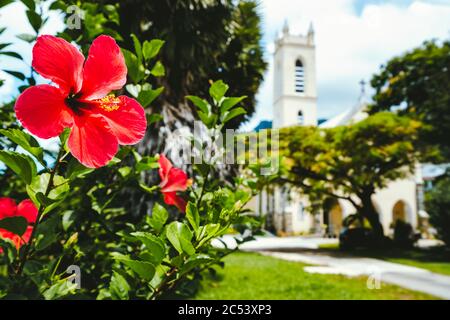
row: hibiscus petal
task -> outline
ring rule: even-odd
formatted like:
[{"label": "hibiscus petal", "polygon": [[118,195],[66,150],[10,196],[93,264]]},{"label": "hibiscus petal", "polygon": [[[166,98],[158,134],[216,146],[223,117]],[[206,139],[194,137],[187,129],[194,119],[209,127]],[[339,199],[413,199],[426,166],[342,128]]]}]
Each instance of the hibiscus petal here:
[{"label": "hibiscus petal", "polygon": [[[28,226],[25,232],[22,236],[22,237],[11,232],[3,229],[0,229],[0,238],[7,239],[11,240],[14,244],[17,249],[18,249],[24,244],[29,242],[32,233],[33,227],[29,226]],[[1,254],[4,251],[0,251]]]},{"label": "hibiscus petal", "polygon": [[175,205],[180,211],[185,212],[187,204],[185,200],[179,196],[174,192],[170,192],[168,193],[164,193],[164,202],[169,205]]},{"label": "hibiscus petal", "polygon": [[117,90],[123,87],[126,82],[127,69],[123,55],[114,39],[108,36],[102,35],[94,40],[90,48],[89,54],[83,69],[83,82],[81,98],[87,100],[99,99],[104,97],[113,90]]},{"label": "hibiscus petal", "polygon": [[65,93],[77,93],[81,89],[82,81],[82,74],[84,58],[80,51],[74,46],[65,40],[61,38],[49,35],[38,36],[36,43],[33,48],[33,57],[32,66],[37,72],[45,78],[49,79],[56,83]]},{"label": "hibiscus petal", "polygon": [[118,141],[116,137],[109,127],[107,121],[102,117],[87,113],[80,116],[76,116],[72,130],[68,140],[68,146],[74,157],[78,159],[80,163],[90,168],[97,168],[106,165],[114,156],[117,152],[118,148]]},{"label": "hibiscus petal", "polygon": [[64,96],[60,89],[50,85],[38,85],[26,89],[19,97],[16,102],[15,107],[16,116],[25,128],[38,137],[46,139],[57,136],[67,127],[72,126],[72,112],[65,104]]},{"label": "hibiscus petal", "polygon": [[159,174],[162,181],[161,180],[160,186],[163,187],[165,186],[168,180],[168,174],[171,168],[172,168],[172,164],[168,158],[163,154],[162,153],[159,157],[158,161],[159,165]]},{"label": "hibiscus petal", "polygon": [[134,99],[125,96],[121,96],[113,99],[119,102],[116,109],[116,106],[110,109],[106,103],[103,108],[100,106],[95,109],[104,116],[113,132],[121,145],[130,145],[135,144],[141,140],[144,137],[147,125],[145,112],[141,105]]},{"label": "hibiscus petal", "polygon": [[[27,243],[29,242],[33,229],[33,227],[32,226],[28,226],[25,232],[22,236],[22,239]],[[21,242],[23,244],[24,244],[22,240]]]},{"label": "hibiscus petal", "polygon": [[27,199],[23,201],[17,206],[17,215],[25,217],[27,219],[28,223],[34,223],[36,220],[38,213],[38,209],[30,199]]},{"label": "hibiscus petal", "polygon": [[182,170],[178,168],[172,167],[169,171],[168,175],[167,176],[167,181],[160,191],[165,192],[184,191],[187,189],[188,185],[188,178],[186,173]]},{"label": "hibiscus petal", "polygon": [[0,238],[4,239],[8,239],[13,240],[16,245],[16,243],[15,238],[19,238],[20,241],[20,238],[18,236],[11,232],[4,229],[0,229]]},{"label": "hibiscus petal", "polygon": [[16,210],[17,207],[15,201],[12,199],[7,197],[3,197],[1,198],[0,199],[0,219],[15,216]]}]

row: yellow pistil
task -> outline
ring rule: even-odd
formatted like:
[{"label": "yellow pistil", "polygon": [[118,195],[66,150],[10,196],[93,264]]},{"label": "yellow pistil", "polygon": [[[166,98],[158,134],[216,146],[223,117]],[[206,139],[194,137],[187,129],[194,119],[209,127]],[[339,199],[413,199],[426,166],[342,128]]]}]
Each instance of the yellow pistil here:
[{"label": "yellow pistil", "polygon": [[100,107],[104,110],[108,112],[114,111],[118,109],[119,109],[121,100],[113,95],[115,94],[110,94],[101,99],[98,100],[99,104]]}]

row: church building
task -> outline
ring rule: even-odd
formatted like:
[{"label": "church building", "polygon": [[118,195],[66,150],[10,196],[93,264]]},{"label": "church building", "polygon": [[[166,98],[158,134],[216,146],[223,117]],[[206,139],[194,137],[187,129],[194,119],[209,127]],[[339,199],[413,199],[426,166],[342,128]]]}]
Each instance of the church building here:
[{"label": "church building", "polygon": [[[298,125],[312,125],[327,128],[348,124],[362,120],[368,115],[364,111],[367,104],[363,93],[355,106],[350,106],[345,112],[319,124],[317,119],[316,48],[312,24],[306,35],[294,35],[289,32],[289,26],[285,24],[281,36],[275,41],[274,64],[274,92],[272,129]],[[338,236],[341,230],[343,220],[346,216],[355,213],[355,209],[348,201],[332,199],[323,205],[319,212],[310,213],[307,209],[310,205],[307,198],[296,191],[285,187],[274,186],[271,190],[260,194],[253,202],[253,210],[259,215],[267,217],[268,222],[278,233],[289,234],[325,234],[331,236]],[[406,179],[394,181],[386,188],[378,191],[373,197],[373,203],[378,212],[382,224],[386,233],[390,233],[391,225],[396,219],[400,219],[417,228],[419,217],[426,218],[426,214],[421,207],[420,195],[423,194],[422,189],[423,182],[419,165],[415,174]]]}]

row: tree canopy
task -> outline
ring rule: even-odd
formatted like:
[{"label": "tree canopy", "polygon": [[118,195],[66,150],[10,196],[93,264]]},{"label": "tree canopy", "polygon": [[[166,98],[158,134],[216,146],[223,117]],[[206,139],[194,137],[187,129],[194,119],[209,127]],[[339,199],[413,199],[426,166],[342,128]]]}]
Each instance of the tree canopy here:
[{"label": "tree canopy", "polygon": [[[242,122],[250,118],[255,109],[255,95],[262,81],[266,65],[263,56],[261,22],[257,1],[249,0],[242,1],[170,0],[128,0],[124,1],[110,0],[82,1],[80,8],[87,12],[82,29],[76,30],[68,28],[63,32],[85,45],[94,37],[100,33],[109,34],[121,42],[122,47],[130,50],[134,49],[134,41],[130,35],[135,34],[140,41],[158,38],[166,42],[160,51],[159,58],[165,68],[165,76],[157,80],[155,86],[164,86],[164,90],[154,105],[164,109],[162,113],[168,122],[179,121],[186,124],[187,118],[183,112],[196,113],[192,106],[187,110],[185,96],[194,92],[202,96],[208,94],[207,89],[210,80],[222,79],[225,83],[233,83],[229,93],[248,96],[243,106],[248,113],[231,120],[227,127],[237,128]],[[72,4],[77,4],[77,1],[57,1],[62,9]],[[70,18],[71,13],[65,17]]]},{"label": "tree canopy", "polygon": [[387,186],[388,182],[405,177],[413,172],[418,154],[415,150],[414,144],[421,126],[420,122],[386,112],[381,112],[356,123],[329,129],[322,129],[314,127],[293,127],[281,129],[280,136],[280,147],[282,154],[286,159],[286,174],[280,180],[302,188],[307,194],[328,197],[341,198],[351,202],[359,214],[368,219],[375,231],[382,235],[382,228],[371,199],[376,190]]},{"label": "tree canopy", "polygon": [[450,41],[441,43],[430,41],[417,48],[400,56],[393,58],[384,65],[379,73],[373,77],[371,83],[376,92],[373,98],[374,102],[370,107],[370,112],[391,111],[420,120],[426,125],[421,128],[420,142],[425,145],[435,145],[439,147],[442,155],[441,161],[449,161],[450,155]]}]

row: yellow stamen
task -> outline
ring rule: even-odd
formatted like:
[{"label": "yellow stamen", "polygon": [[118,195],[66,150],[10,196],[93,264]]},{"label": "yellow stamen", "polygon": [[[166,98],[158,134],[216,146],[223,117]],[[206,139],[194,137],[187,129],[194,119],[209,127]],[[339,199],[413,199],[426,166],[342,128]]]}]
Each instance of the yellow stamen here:
[{"label": "yellow stamen", "polygon": [[98,100],[100,104],[99,105],[101,108],[108,112],[114,111],[120,108],[120,99],[115,97],[114,94],[110,94],[101,99]]}]

